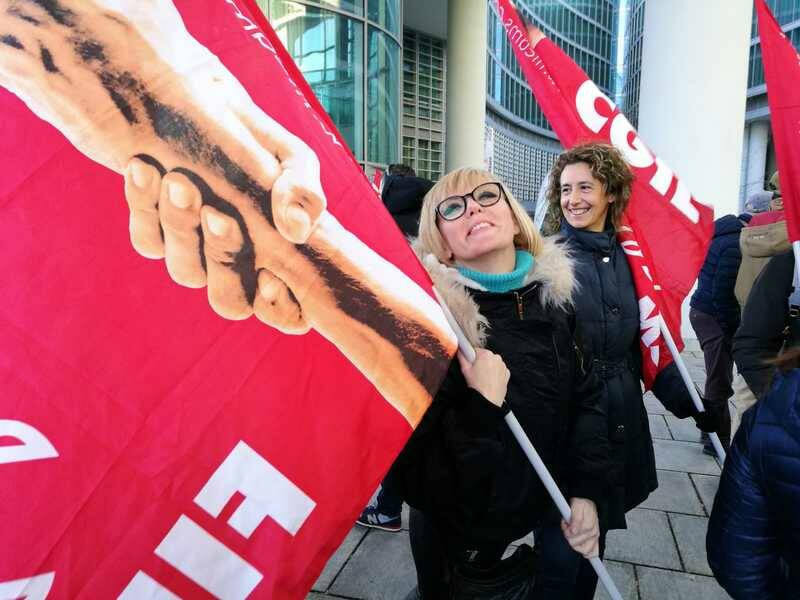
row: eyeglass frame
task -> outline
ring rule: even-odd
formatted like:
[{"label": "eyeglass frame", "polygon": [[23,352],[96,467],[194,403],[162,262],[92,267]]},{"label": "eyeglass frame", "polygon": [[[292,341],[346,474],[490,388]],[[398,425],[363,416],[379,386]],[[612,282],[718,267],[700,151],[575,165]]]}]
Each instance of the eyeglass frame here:
[{"label": "eyeglass frame", "polygon": [[[470,192],[464,195],[455,195],[449,196],[437,203],[435,210],[436,215],[445,221],[451,222],[460,219],[467,211],[467,198],[471,197],[473,201],[483,208],[493,206],[503,199],[507,198],[503,185],[497,181],[487,181],[478,185]],[[496,200],[488,204],[481,203],[473,194],[481,187],[490,184],[496,185],[500,192]],[[453,218],[447,218],[440,212],[439,208],[446,202],[454,199],[460,199],[463,206],[462,212],[457,216]]]}]

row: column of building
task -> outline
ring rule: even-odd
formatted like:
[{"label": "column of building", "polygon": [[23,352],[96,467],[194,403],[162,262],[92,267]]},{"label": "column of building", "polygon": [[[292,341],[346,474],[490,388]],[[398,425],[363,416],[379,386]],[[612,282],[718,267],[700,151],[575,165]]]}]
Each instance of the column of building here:
[{"label": "column of building", "polygon": [[[639,133],[646,144],[676,172],[697,199],[714,205],[716,216],[738,212],[743,132],[752,8],[750,3],[725,0],[671,0],[667,2],[647,2],[645,12],[639,112]],[[684,305],[683,338],[697,339],[688,322],[688,300]]]},{"label": "column of building", "polygon": [[485,0],[452,0],[448,3],[447,36],[447,80],[446,84],[447,100],[445,153],[446,171],[465,166],[481,167],[483,163],[486,108],[486,77],[487,43],[486,34],[487,4]]}]

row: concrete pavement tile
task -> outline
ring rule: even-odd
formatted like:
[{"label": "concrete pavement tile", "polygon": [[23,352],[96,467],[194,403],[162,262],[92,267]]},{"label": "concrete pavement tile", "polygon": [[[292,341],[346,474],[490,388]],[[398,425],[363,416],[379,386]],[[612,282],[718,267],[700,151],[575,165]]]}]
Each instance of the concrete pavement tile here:
[{"label": "concrete pavement tile", "polygon": [[665,512],[643,509],[634,509],[627,514],[628,530],[616,530],[609,532],[607,540],[606,558],[614,560],[674,569],[681,569],[677,549],[667,519]]},{"label": "concrete pavement tile", "polygon": [[[630,564],[605,560],[604,563],[611,577],[624,600],[639,600],[635,577],[634,566]],[[598,583],[597,590],[593,600],[608,600],[610,597],[601,583]]]},{"label": "concrete pavement tile", "polygon": [[705,515],[703,506],[687,473],[672,471],[657,471],[659,486],[639,507],[643,508],[668,511],[672,512],[703,516]]},{"label": "concrete pavement tile", "polygon": [[665,419],[672,436],[675,440],[691,442],[700,442],[701,437],[701,433],[692,418],[680,419],[672,415],[665,415]]},{"label": "concrete pavement tile", "polygon": [[718,476],[714,476],[695,474],[691,474],[690,476],[695,485],[706,510],[707,514],[710,514],[713,506],[713,502],[718,489],[720,477]]},{"label": "concrete pavement tile", "polygon": [[330,593],[354,598],[362,598],[372,600],[395,600],[404,598],[416,584],[416,572],[412,560],[407,532],[390,533],[372,529],[355,551],[330,588]]},{"label": "concrete pavement tile", "polygon": [[672,439],[672,438],[665,422],[663,415],[653,414],[649,414],[648,416],[650,432],[653,438],[664,439]]},{"label": "concrete pavement tile", "polygon": [[708,525],[708,518],[674,514],[670,514],[669,517],[678,547],[686,572],[712,576],[713,574],[707,562],[705,542]]},{"label": "concrete pavement tile", "polygon": [[644,396],[644,402],[646,410],[648,414],[657,414],[662,415],[667,413],[666,409],[663,406],[655,397],[651,392],[647,392]]},{"label": "concrete pavement tile", "polygon": [[655,455],[657,468],[661,469],[711,475],[719,475],[720,469],[715,459],[702,453],[702,444],[678,441],[660,440],[654,440]]},{"label": "concrete pavement tile", "polygon": [[721,588],[713,578],[709,577],[640,566],[635,566],[638,577],[640,600],[730,600],[730,596]]},{"label": "concrete pavement tile", "polygon": [[317,580],[312,587],[312,591],[327,591],[336,576],[346,562],[352,553],[367,533],[368,529],[360,526],[354,526],[347,535],[338,549],[331,557]]}]

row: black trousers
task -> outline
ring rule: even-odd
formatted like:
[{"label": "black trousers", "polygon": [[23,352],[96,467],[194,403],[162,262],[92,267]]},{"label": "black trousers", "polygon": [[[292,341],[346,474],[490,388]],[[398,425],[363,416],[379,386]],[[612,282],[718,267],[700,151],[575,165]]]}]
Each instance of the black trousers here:
[{"label": "black trousers", "polygon": [[[576,582],[582,562],[591,567],[585,559],[571,549],[560,528],[560,519],[553,509],[553,515],[543,520],[534,532],[536,560],[533,600],[555,599],[560,600],[571,600],[576,598]],[[458,559],[452,549],[447,549],[435,525],[421,512],[411,507],[409,527],[411,549],[417,573],[419,597],[425,600],[444,600],[449,597],[450,575],[454,561]],[[484,565],[501,560],[508,544],[492,544],[481,548],[471,556],[472,561]]]},{"label": "black trousers", "polygon": [[383,479],[380,490],[377,497],[376,502],[378,510],[383,514],[391,516],[400,515],[403,503],[403,499],[398,490],[391,470],[390,470]]},{"label": "black trousers", "polygon": [[689,315],[691,324],[696,333],[703,352],[706,372],[706,378],[704,395],[708,403],[721,413],[722,419],[719,436],[724,446],[729,446],[731,421],[728,406],[728,400],[733,394],[732,384],[733,376],[733,363],[732,348],[733,334],[725,333],[715,318],[708,314],[692,308]]}]

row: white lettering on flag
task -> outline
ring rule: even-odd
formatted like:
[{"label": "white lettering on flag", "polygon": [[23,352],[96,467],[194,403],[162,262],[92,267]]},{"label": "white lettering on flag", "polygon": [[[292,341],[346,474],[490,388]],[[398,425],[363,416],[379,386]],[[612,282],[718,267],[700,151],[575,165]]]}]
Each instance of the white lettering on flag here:
[{"label": "white lettering on flag", "polygon": [[47,596],[53,584],[55,576],[55,572],[48,572],[28,578],[5,582],[0,582],[0,600],[44,600]]},{"label": "white lettering on flag", "polygon": [[[657,169],[648,183],[664,198],[675,174],[663,161],[652,155],[639,137],[636,131],[622,113],[618,113],[612,120],[609,135],[611,142],[634,168],[648,168],[655,162]],[[577,112],[584,124],[594,133],[598,133],[610,119],[598,112],[595,105],[597,100],[602,100],[612,113],[617,107],[591,80],[586,80],[578,88],[575,100]],[[699,212],[692,203],[693,198],[686,185],[678,178],[676,190],[669,202],[694,224],[699,223]]]},{"label": "white lettering on flag", "polygon": [[641,338],[644,345],[650,349],[651,359],[655,365],[658,365],[659,359],[659,350],[658,345],[654,343],[660,336],[660,318],[654,302],[648,295],[639,299],[640,322]]},{"label": "white lettering on flag", "polygon": [[649,182],[652,187],[662,195],[665,196],[669,188],[674,174],[670,167],[662,160],[657,157],[655,159],[657,168]]},{"label": "white lettering on flag", "polygon": [[697,224],[699,221],[699,212],[691,203],[692,198],[688,187],[680,180],[678,180],[676,189],[674,195],[669,202],[690,219],[693,223]]},{"label": "white lettering on flag", "polygon": [[262,574],[254,567],[222,543],[217,540],[188,517],[181,515],[168,534],[155,550],[155,554],[167,562],[211,594],[222,600],[245,600],[263,578]]},{"label": "white lettering on flag", "polygon": [[612,113],[616,108],[615,104],[603,94],[595,84],[590,80],[586,80],[578,89],[576,96],[576,108],[581,119],[588,128],[596,134],[600,131],[608,120],[608,118],[598,113],[595,106],[596,100],[602,99]]},{"label": "white lettering on flag", "polygon": [[0,437],[8,436],[17,439],[22,443],[8,446],[0,446],[0,464],[20,462],[58,457],[58,453],[54,447],[44,435],[32,426],[20,421],[0,419]]},{"label": "white lettering on flag", "polygon": [[643,254],[641,250],[637,241],[633,240],[627,240],[621,242],[621,246],[625,254],[632,256],[643,257]]},{"label": "white lettering on flag", "polygon": [[247,539],[266,517],[270,516],[288,532],[295,535],[316,505],[307,495],[242,440],[236,446],[207,482],[193,501],[216,518],[237,491],[246,497],[229,519],[228,524]]},{"label": "white lettering on flag", "polygon": [[628,120],[620,112],[612,121],[610,132],[610,139],[613,145],[619,149],[631,166],[639,168],[646,168],[653,164],[653,157],[637,134],[635,130]]},{"label": "white lettering on flag", "polygon": [[180,597],[175,595],[149,576],[143,572],[139,571],[119,596],[117,600],[181,600]]}]

